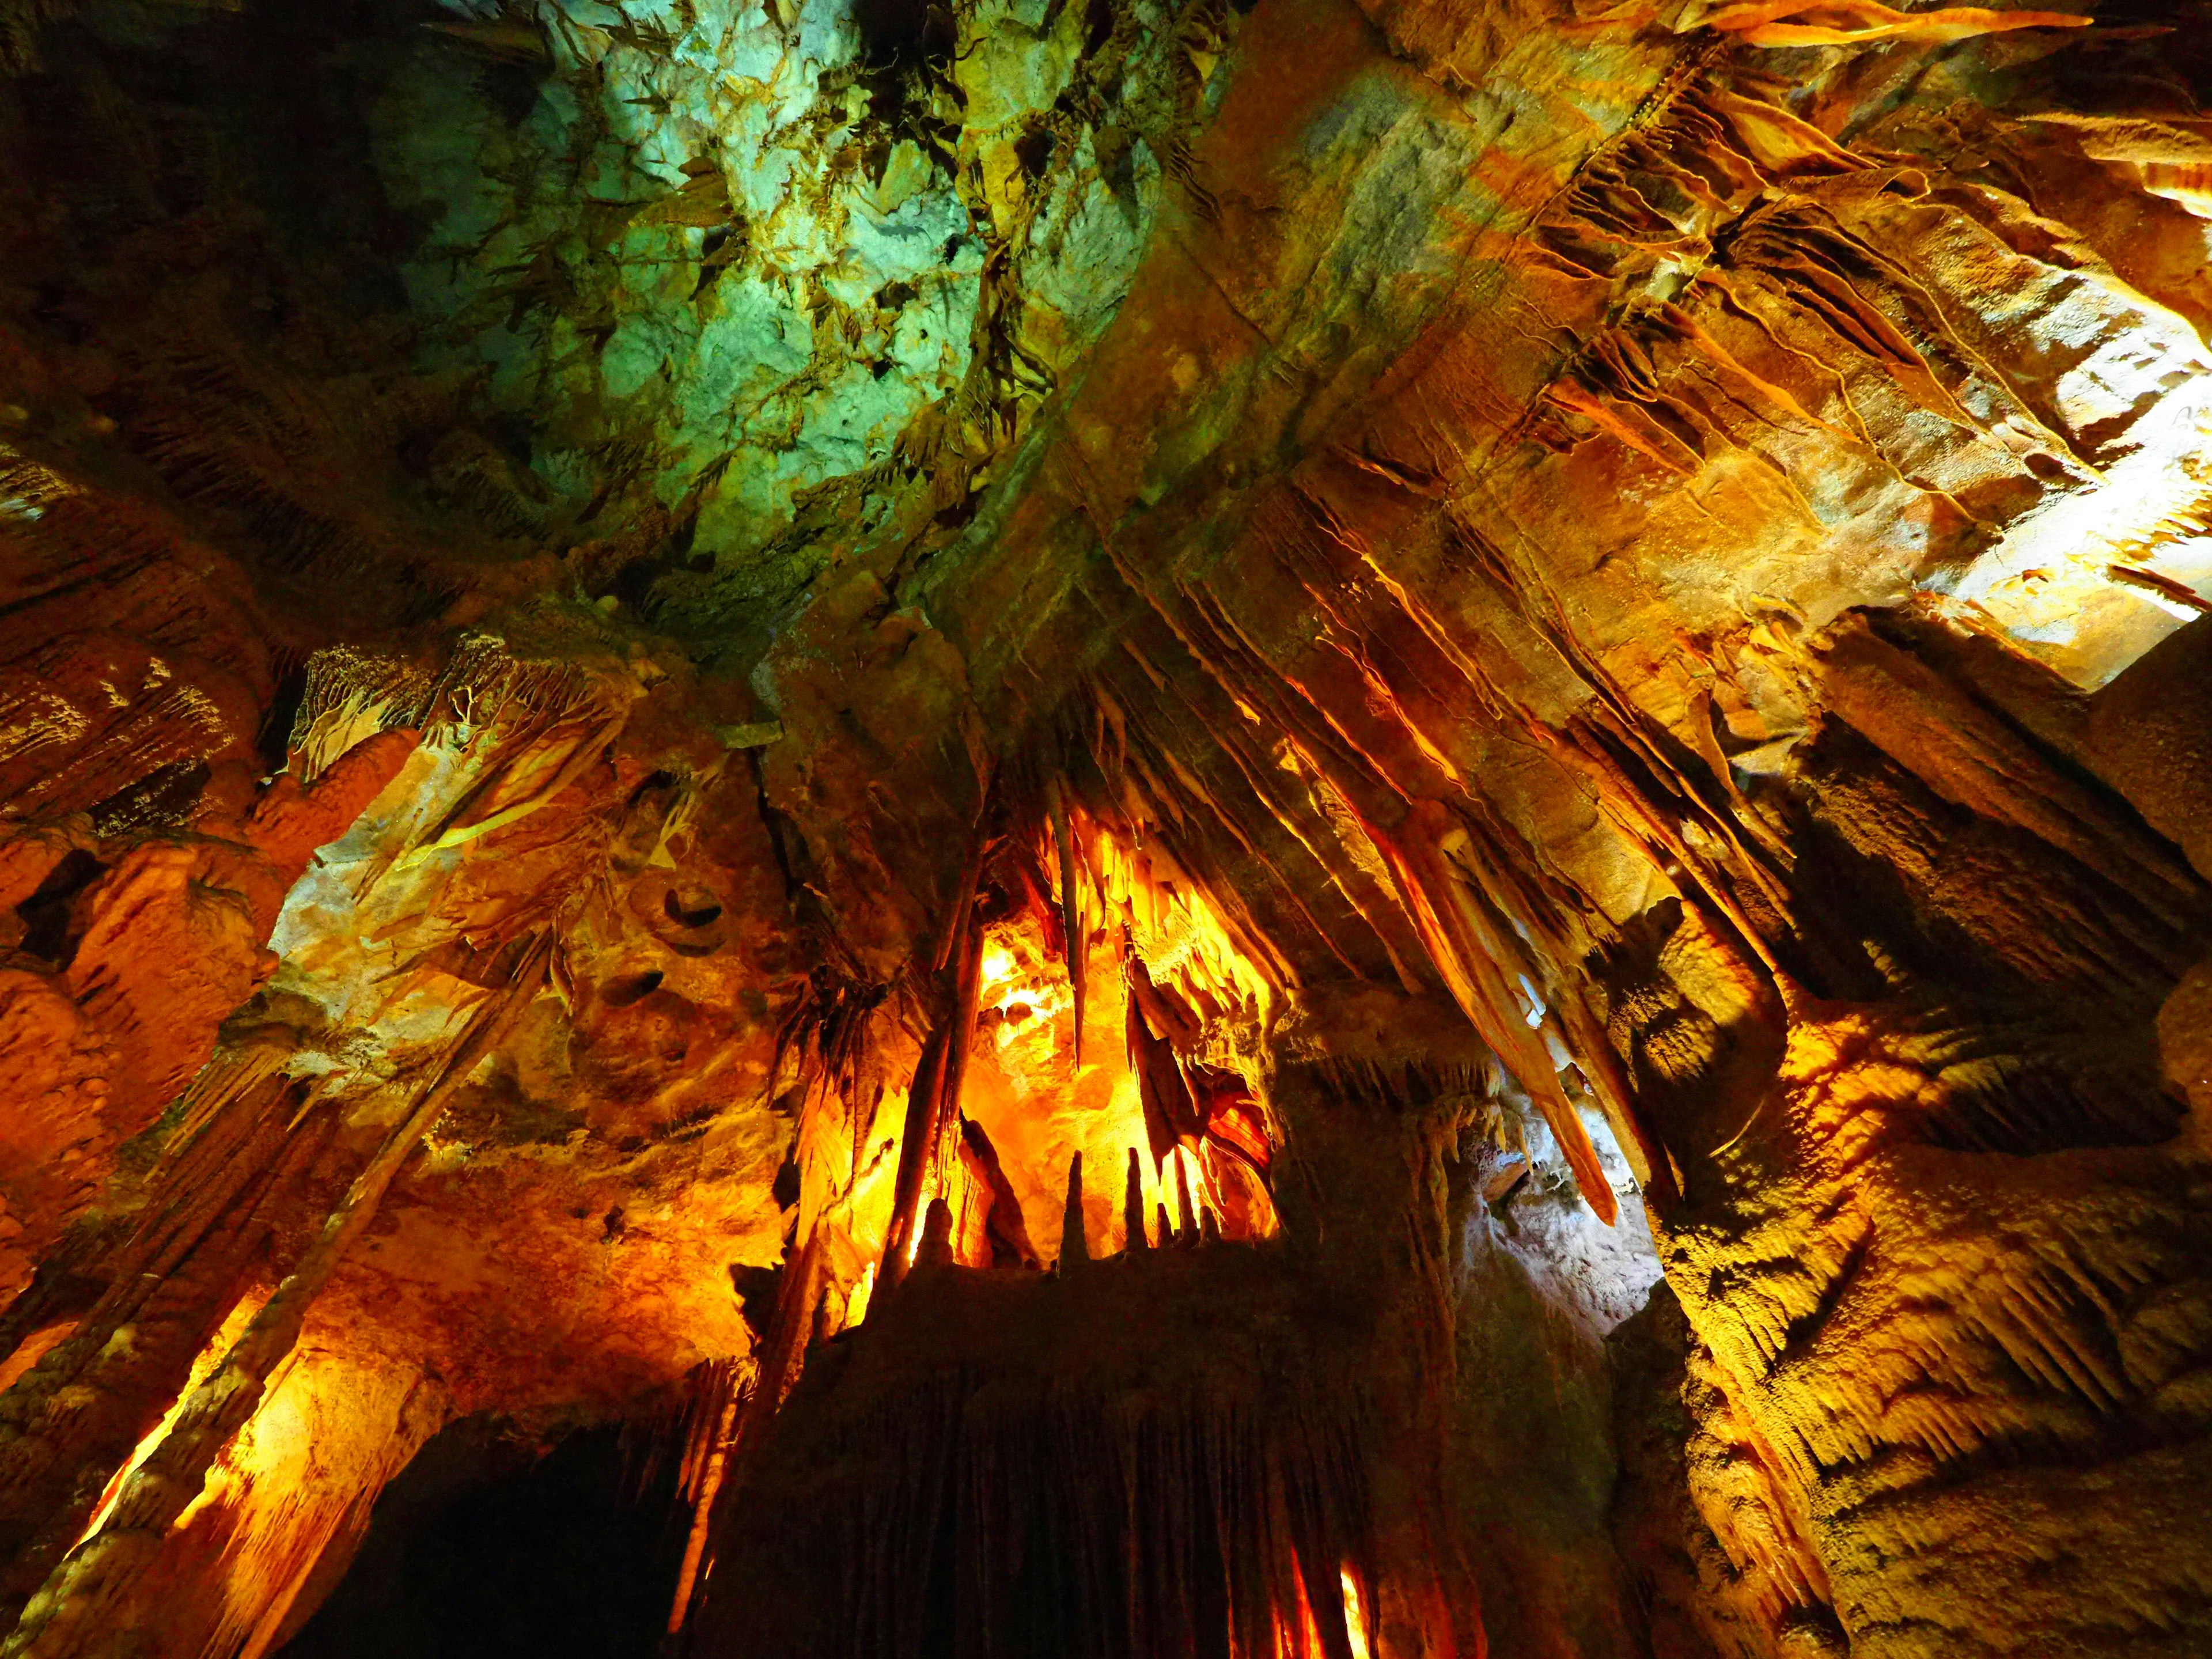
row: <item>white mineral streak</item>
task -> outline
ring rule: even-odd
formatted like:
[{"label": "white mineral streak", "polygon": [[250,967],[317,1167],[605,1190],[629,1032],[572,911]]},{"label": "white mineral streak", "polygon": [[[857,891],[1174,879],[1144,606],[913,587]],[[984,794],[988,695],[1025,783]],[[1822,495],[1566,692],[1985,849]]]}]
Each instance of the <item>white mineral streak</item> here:
[{"label": "white mineral streak", "polygon": [[2145,570],[2212,597],[2212,540],[2204,537],[2202,516],[2212,497],[2212,357],[2186,321],[2108,277],[2052,269],[2040,292],[2019,295],[2021,306],[2039,311],[2035,331],[2053,361],[2071,362],[2055,384],[2057,423],[2095,476],[2049,491],[1948,587],[1951,597],[1979,604],[2010,632],[2087,690],[2102,684],[2197,611],[2152,591],[2114,580],[2113,567]]}]

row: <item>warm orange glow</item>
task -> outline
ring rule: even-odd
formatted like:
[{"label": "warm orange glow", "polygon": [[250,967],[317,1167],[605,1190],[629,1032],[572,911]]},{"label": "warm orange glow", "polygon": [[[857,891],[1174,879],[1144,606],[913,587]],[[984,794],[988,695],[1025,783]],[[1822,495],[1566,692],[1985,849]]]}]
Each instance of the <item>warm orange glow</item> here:
[{"label": "warm orange glow", "polygon": [[871,1260],[864,1267],[860,1278],[852,1289],[847,1305],[844,1323],[846,1328],[855,1328],[865,1321],[875,1284],[878,1264]]},{"label": "warm orange glow", "polygon": [[1124,1052],[1119,942],[1100,932],[1090,953],[1082,1066],[1075,1065],[1073,994],[1065,965],[1048,953],[1042,928],[1034,917],[1022,913],[991,928],[981,968],[982,1020],[964,1085],[963,1110],[988,1134],[1018,1202],[1026,1236],[1045,1261],[1053,1261],[1059,1237],[1069,1160],[1080,1151],[1086,1171],[1086,1211],[1092,1251],[1103,1255],[1119,1248],[1120,1181],[1128,1146],[1144,1144],[1142,1109]]},{"label": "warm orange glow", "polygon": [[1019,967],[1015,956],[1003,943],[994,941],[987,943],[981,955],[980,964],[981,981],[987,996],[994,989],[1016,975]]},{"label": "warm orange glow", "polygon": [[1073,1015],[1073,989],[1062,965],[1046,961],[1042,940],[1033,921],[1024,918],[993,927],[981,955],[981,1006],[990,1012],[994,1046],[1003,1050],[1026,1032],[1033,1036],[1048,1030],[1053,1022]]},{"label": "warm orange glow", "polygon": [[1370,1659],[1366,1637],[1366,1620],[1358,1583],[1348,1565],[1340,1570],[1340,1577],[1352,1652],[1354,1659]]},{"label": "warm orange glow", "polygon": [[[1295,1605],[1278,1616],[1273,1659],[1310,1659],[1326,1651],[1304,1577],[1292,1563],[1292,1579],[1297,1596]],[[1340,1568],[1339,1587],[1352,1659],[1372,1659],[1367,1639],[1364,1608],[1359,1585],[1348,1563]]]},{"label": "warm orange glow", "polygon": [[[1149,1219],[1163,1206],[1180,1225],[1179,1168],[1196,1205],[1214,1213],[1227,1239],[1273,1234],[1275,1218],[1249,1171],[1239,1170],[1237,1203],[1226,1203],[1214,1149],[1180,1143],[1156,1166],[1140,1085],[1129,1054],[1131,957],[1160,994],[1188,1016],[1182,1058],[1230,1076],[1240,1069],[1274,996],[1273,981],[1239,946],[1230,924],[1163,849],[1135,847],[1077,812],[1072,815],[1083,895],[1086,997],[1081,1066],[1075,1064],[1073,988],[1065,963],[1048,950],[1042,924],[1025,911],[991,927],[980,960],[981,1028],[965,1084],[963,1110],[985,1130],[1018,1201],[1030,1242],[1048,1261],[1060,1235],[1068,1164],[1079,1151],[1085,1171],[1085,1225],[1094,1255],[1127,1249],[1123,1203],[1129,1153],[1137,1151],[1143,1206]],[[1267,1152],[1256,1107],[1251,1127],[1237,1127],[1237,1145]],[[945,1193],[957,1215],[970,1194]],[[1040,860],[1056,866],[1056,853],[1044,846]]]},{"label": "warm orange glow", "polygon": [[70,1318],[43,1328],[26,1337],[14,1353],[0,1363],[0,1392],[5,1391],[76,1331],[80,1322]]},{"label": "warm orange glow", "polygon": [[[1182,1188],[1226,1240],[1271,1237],[1278,1225],[1261,1174],[1273,1151],[1263,1110],[1237,1080],[1249,1067],[1278,983],[1241,945],[1234,925],[1163,849],[1136,844],[1073,812],[1086,993],[1079,1066],[1074,988],[1066,961],[1048,940],[1048,918],[1026,908],[988,926],[978,956],[978,1028],[962,1087],[961,1115],[982,1132],[1019,1218],[998,1212],[987,1165],[955,1131],[937,1151],[923,1200],[943,1199],[952,1212],[951,1256],[966,1266],[990,1266],[1013,1232],[1048,1266],[1060,1238],[1069,1165],[1079,1152],[1085,1162],[1087,1248],[1097,1256],[1126,1249],[1125,1199],[1129,1156],[1134,1150],[1149,1233],[1161,1208],[1181,1226]],[[879,1253],[898,1159],[883,1132],[904,1118],[896,1085],[872,1108],[868,1132],[825,1112],[803,1122],[801,1235],[848,1239],[851,1248],[833,1244],[830,1277],[845,1328],[864,1321],[874,1289],[865,1267]],[[1171,1010],[1176,1064],[1203,1078],[1177,1141],[1156,1164],[1143,1087],[1130,1055],[1132,973]],[[1058,853],[1048,841],[1036,850],[1056,900]],[[921,1227],[907,1242],[909,1265],[920,1250]]]},{"label": "warm orange glow", "polygon": [[219,1329],[195,1358],[185,1384],[156,1425],[141,1439],[128,1459],[110,1480],[77,1542],[92,1536],[105,1524],[127,1479],[139,1468],[169,1432],[194,1390],[210,1375],[241,1335],[266,1299],[265,1293],[246,1297],[234,1307]]},{"label": "warm orange glow", "polygon": [[1269,976],[1238,944],[1230,923],[1191,877],[1157,843],[1139,848],[1125,843],[1110,832],[1087,823],[1086,854],[1096,874],[1097,892],[1112,915],[1127,927],[1132,943],[1156,983],[1174,986],[1200,1012],[1236,1020],[1263,1022],[1276,988]]},{"label": "warm orange glow", "polygon": [[[447,1398],[410,1363],[360,1360],[320,1346],[309,1338],[277,1368],[253,1415],[221,1452],[198,1492],[171,1526],[172,1534],[195,1534],[194,1549],[219,1556],[221,1591],[205,1651],[261,1659],[283,1632],[287,1616],[328,1548],[365,1527],[377,1494],[446,1420]],[[195,1359],[185,1388],[109,1484],[78,1542],[105,1525],[126,1481],[169,1433],[194,1391],[215,1372],[266,1301],[266,1291],[241,1299]]]},{"label": "warm orange glow", "polygon": [[179,1533],[198,1522],[222,1553],[222,1613],[207,1650],[258,1659],[277,1642],[290,1611],[328,1550],[365,1528],[377,1495],[445,1421],[450,1404],[442,1389],[410,1363],[342,1352],[319,1345],[312,1331],[275,1375],[256,1413],[218,1458],[199,1497],[175,1525]]}]

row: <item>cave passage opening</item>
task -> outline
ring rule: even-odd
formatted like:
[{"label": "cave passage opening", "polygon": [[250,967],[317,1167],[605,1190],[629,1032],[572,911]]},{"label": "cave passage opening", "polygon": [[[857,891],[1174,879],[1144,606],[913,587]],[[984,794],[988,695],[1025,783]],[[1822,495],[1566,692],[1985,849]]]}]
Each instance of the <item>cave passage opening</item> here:
[{"label": "cave passage opening", "polygon": [[686,1517],[676,1502],[676,1474],[669,1460],[653,1457],[647,1432],[629,1425],[579,1428],[550,1447],[497,1419],[480,1415],[455,1422],[435,1437],[380,1497],[358,1551],[331,1596],[280,1653],[286,1659],[650,1659],[657,1653],[684,1547]]}]

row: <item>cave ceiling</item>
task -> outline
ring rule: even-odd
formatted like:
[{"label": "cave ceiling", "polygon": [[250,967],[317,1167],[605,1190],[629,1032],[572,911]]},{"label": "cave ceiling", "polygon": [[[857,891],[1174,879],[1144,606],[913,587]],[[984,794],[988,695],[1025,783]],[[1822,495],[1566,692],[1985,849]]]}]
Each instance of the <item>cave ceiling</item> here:
[{"label": "cave ceiling", "polygon": [[[0,1656],[336,1659],[375,1651],[1370,1659],[2202,1655],[2212,1646],[2212,15],[2199,0],[2070,0],[2063,11],[1771,0],[0,0]],[[636,1631],[457,1642],[469,1549],[545,1508],[539,1566],[650,1608]],[[617,1431],[641,1542],[575,1496]]]}]

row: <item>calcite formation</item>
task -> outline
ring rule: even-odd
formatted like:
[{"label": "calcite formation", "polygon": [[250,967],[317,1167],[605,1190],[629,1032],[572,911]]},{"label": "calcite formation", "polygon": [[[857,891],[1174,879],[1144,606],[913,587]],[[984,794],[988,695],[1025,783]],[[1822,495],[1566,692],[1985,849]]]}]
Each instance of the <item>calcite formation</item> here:
[{"label": "calcite formation", "polygon": [[[2199,0],[2034,9],[1692,0],[460,0],[213,9],[12,0],[0,27],[0,1620],[6,1656],[365,1655],[386,1629],[464,1630],[450,1586],[518,1570],[496,1538],[471,1540],[438,1591],[393,1568],[456,1503],[619,1430],[663,1539],[619,1651],[714,1654],[1935,1659],[2212,1650],[2212,27]],[[559,1650],[558,1587],[496,1641]],[[587,1553],[619,1529],[583,1508],[547,1523]]]}]

